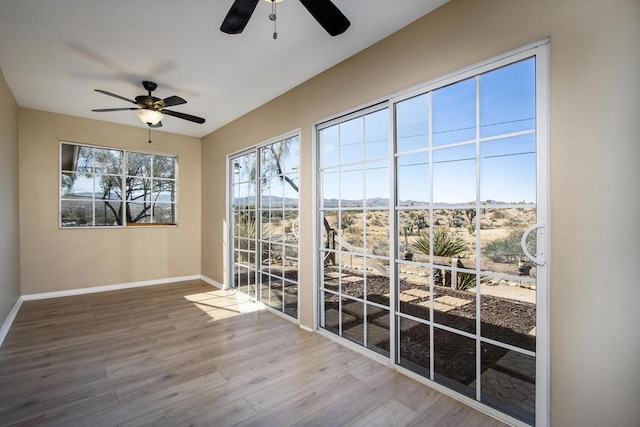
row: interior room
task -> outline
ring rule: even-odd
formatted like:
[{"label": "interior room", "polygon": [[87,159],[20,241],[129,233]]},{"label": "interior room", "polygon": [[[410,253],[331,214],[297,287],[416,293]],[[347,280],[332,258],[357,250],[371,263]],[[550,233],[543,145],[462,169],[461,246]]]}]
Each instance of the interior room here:
[{"label": "interior room", "polygon": [[[480,425],[631,426],[640,423],[640,333],[639,288],[635,264],[640,253],[640,121],[640,56],[640,3],[635,0],[590,1],[416,0],[390,5],[381,0],[283,1],[107,2],[68,0],[56,3],[0,1],[0,262],[0,401],[0,425],[60,425],[67,423],[207,425]],[[172,415],[170,401],[158,400],[137,418],[110,418],[119,404],[141,405],[144,392],[110,380],[110,367],[123,376],[145,367],[90,352],[95,343],[107,343],[122,352],[136,347],[99,325],[104,321],[144,342],[164,327],[177,347],[157,358],[168,364],[182,345],[196,367],[213,369],[180,391],[191,406]],[[90,359],[104,364],[99,372],[67,362],[65,370],[83,372],[66,381],[87,381],[93,388],[47,389],[46,366],[50,353],[73,353],[80,340]],[[291,400],[279,406],[299,415],[284,419],[264,402],[278,394]],[[296,398],[280,376],[309,384]],[[80,409],[46,409],[63,394]],[[302,354],[319,365],[296,377]],[[440,237],[459,245],[457,252],[438,251]],[[174,380],[169,373],[144,377],[152,384]],[[353,400],[341,400],[327,391],[340,385]],[[486,310],[495,301],[508,309],[496,315]],[[174,324],[176,310],[186,310],[188,319]],[[358,387],[343,382],[345,373],[360,380]],[[230,342],[237,327],[242,350]],[[54,332],[62,324],[73,328],[62,336]],[[333,383],[321,376],[325,362]],[[243,386],[221,393],[232,381]],[[252,357],[273,362],[252,365]],[[257,384],[271,374],[268,387]],[[501,389],[505,377],[514,388]]]}]

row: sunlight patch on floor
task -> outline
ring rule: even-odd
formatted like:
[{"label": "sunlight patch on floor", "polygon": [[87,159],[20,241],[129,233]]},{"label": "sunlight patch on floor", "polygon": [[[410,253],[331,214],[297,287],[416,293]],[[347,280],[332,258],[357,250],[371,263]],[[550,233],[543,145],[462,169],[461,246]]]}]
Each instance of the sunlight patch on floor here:
[{"label": "sunlight patch on floor", "polygon": [[255,303],[251,301],[245,296],[229,290],[216,290],[213,291],[187,295],[184,298],[211,317],[214,320],[219,320],[243,314],[264,310],[264,306]]}]

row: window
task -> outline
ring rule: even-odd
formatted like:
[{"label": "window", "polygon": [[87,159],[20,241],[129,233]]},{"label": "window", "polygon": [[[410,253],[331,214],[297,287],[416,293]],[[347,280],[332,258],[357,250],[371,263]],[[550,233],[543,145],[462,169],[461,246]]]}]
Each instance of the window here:
[{"label": "window", "polygon": [[129,225],[176,225],[177,157],[82,145],[63,142],[61,146],[60,163],[60,226],[64,228],[85,227],[115,227]]}]

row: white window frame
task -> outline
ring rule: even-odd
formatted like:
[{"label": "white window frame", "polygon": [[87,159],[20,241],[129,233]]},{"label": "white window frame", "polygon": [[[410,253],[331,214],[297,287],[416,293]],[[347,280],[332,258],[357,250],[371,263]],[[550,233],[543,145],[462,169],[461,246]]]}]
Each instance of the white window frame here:
[{"label": "white window frame", "polygon": [[[138,150],[131,150],[122,148],[89,144],[64,140],[59,140],[58,184],[58,228],[66,230],[89,229],[114,229],[148,227],[150,228],[163,227],[178,227],[179,200],[179,157],[177,154],[153,152]],[[129,201],[125,199],[120,200],[122,212],[122,225],[114,225],[110,226],[100,225],[95,225],[95,212],[93,219],[94,224],[85,226],[62,226],[62,201],[65,199],[62,193],[62,149],[63,145],[72,145],[85,148],[100,149],[119,151],[122,153],[121,166],[121,172],[118,174],[107,174],[113,176],[118,175],[121,179],[121,185],[123,196],[126,190],[127,168],[127,154],[132,153],[155,156],[170,157],[174,158],[174,165],[175,169],[174,178],[157,178],[160,179],[175,182],[175,199],[173,203],[175,211],[174,222],[170,224],[168,223],[127,223],[125,215],[126,205]],[[155,179],[152,172],[151,180]]]}]

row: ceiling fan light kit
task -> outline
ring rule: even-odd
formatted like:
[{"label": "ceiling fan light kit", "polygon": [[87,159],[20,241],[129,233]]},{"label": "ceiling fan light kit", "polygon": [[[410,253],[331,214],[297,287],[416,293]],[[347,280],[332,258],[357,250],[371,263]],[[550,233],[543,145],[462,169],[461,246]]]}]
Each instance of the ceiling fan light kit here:
[{"label": "ceiling fan light kit", "polygon": [[154,110],[143,109],[134,110],[135,112],[142,122],[149,125],[155,125],[159,123],[164,117],[162,113],[158,111]]}]

